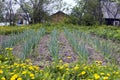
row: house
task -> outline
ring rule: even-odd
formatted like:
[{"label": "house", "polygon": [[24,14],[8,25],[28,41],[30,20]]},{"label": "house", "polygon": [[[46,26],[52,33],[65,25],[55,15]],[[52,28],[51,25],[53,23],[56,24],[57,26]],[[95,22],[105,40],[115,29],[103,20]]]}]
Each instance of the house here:
[{"label": "house", "polygon": [[68,15],[61,11],[59,11],[55,13],[50,16],[50,18],[51,22],[56,23],[64,21],[65,19]]},{"label": "house", "polygon": [[17,16],[18,16],[17,25],[21,25],[30,24],[31,20],[30,14],[28,13],[18,13]]},{"label": "house", "polygon": [[102,3],[102,9],[103,17],[105,21],[106,24],[109,25],[120,26],[120,7],[117,2],[110,1],[112,2],[108,1],[104,1],[100,2]]}]

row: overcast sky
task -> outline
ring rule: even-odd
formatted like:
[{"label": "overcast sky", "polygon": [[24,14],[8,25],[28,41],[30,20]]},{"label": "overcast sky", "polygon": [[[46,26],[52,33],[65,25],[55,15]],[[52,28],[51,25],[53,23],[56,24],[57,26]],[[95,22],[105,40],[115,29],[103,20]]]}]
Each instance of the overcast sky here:
[{"label": "overcast sky", "polygon": [[[64,11],[65,13],[69,13],[71,11],[71,7],[72,9],[76,4],[74,0],[62,0],[68,4],[70,9],[69,10],[70,11]],[[19,7],[19,5],[16,5],[14,8],[15,12]],[[56,12],[56,11],[55,10],[55,12]],[[54,12],[53,11],[53,13],[54,13]]]}]

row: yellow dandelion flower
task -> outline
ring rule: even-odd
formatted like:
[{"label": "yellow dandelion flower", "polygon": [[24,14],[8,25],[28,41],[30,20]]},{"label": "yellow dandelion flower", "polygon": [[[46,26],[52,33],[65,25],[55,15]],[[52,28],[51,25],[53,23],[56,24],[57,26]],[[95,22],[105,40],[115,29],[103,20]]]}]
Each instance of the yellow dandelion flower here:
[{"label": "yellow dandelion flower", "polygon": [[27,67],[31,70],[34,70],[33,66],[31,66]]},{"label": "yellow dandelion flower", "polygon": [[9,48],[5,48],[5,50],[9,50]]},{"label": "yellow dandelion flower", "polygon": [[62,66],[67,67],[70,65],[67,63],[66,63]]},{"label": "yellow dandelion flower", "polygon": [[1,80],[6,80],[6,78],[4,77],[2,77]]},{"label": "yellow dandelion flower", "polygon": [[108,80],[108,77],[103,77],[103,80]]},{"label": "yellow dandelion flower", "polygon": [[85,75],[86,73],[87,72],[83,71],[82,70],[81,75]]},{"label": "yellow dandelion flower", "polygon": [[115,72],[116,75],[120,74],[118,73],[120,72]]},{"label": "yellow dandelion flower", "polygon": [[27,71],[23,71],[22,73],[23,75],[27,74]]},{"label": "yellow dandelion flower", "polygon": [[71,59],[71,56],[66,57],[69,59]]},{"label": "yellow dandelion flower", "polygon": [[22,80],[22,78],[18,78],[17,80]]},{"label": "yellow dandelion flower", "polygon": [[19,75],[15,74],[9,79],[11,80],[15,80],[18,76]]},{"label": "yellow dandelion flower", "polygon": [[59,68],[61,71],[64,67],[65,66],[59,66]]},{"label": "yellow dandelion flower", "polygon": [[74,69],[75,71],[79,69],[79,66],[75,66]]},{"label": "yellow dandelion flower", "polygon": [[62,63],[64,61],[61,60],[58,62]]},{"label": "yellow dandelion flower", "polygon": [[14,48],[9,48],[10,51],[14,50],[12,49]]},{"label": "yellow dandelion flower", "polygon": [[66,68],[66,71],[69,71],[69,68]]},{"label": "yellow dandelion flower", "polygon": [[102,74],[102,76],[106,74],[104,73],[100,73],[101,76]]},{"label": "yellow dandelion flower", "polygon": [[109,72],[108,74],[107,72],[107,76],[110,76]]},{"label": "yellow dandelion flower", "polygon": [[96,80],[100,78],[100,76],[98,74],[94,74],[94,77]]},{"label": "yellow dandelion flower", "polygon": [[0,74],[4,73],[2,72],[4,71],[0,69]]},{"label": "yellow dandelion flower", "polygon": [[30,77],[34,77],[34,73],[33,75],[31,72]]}]

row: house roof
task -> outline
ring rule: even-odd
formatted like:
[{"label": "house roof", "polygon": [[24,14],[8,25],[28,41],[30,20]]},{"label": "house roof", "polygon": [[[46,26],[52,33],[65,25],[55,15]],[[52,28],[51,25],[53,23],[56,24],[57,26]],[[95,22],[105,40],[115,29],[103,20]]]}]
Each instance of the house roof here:
[{"label": "house roof", "polygon": [[61,14],[68,15],[64,13],[65,12],[59,11],[57,12],[52,14],[51,16],[58,14]]},{"label": "house roof", "polygon": [[111,2],[105,1],[107,2],[103,1],[102,2],[102,8],[103,18],[111,18],[120,19],[120,11],[119,13],[120,9],[120,5],[118,8],[118,3],[116,2]]}]

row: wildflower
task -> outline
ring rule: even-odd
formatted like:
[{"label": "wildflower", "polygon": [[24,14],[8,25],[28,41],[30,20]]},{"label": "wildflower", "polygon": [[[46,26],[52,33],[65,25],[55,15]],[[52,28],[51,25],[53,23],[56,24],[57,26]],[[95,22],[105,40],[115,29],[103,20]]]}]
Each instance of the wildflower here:
[{"label": "wildflower", "polygon": [[22,80],[22,78],[18,78],[17,80]]},{"label": "wildflower", "polygon": [[66,68],[66,71],[69,71],[69,68]]},{"label": "wildflower", "polygon": [[24,76],[27,72],[28,71],[23,71],[22,73]]},{"label": "wildflower", "polygon": [[14,80],[19,76],[16,74],[14,75],[10,78],[10,80]]},{"label": "wildflower", "polygon": [[64,61],[61,60],[58,62],[62,63]]},{"label": "wildflower", "polygon": [[14,50],[12,49],[14,48],[9,48],[10,51]]},{"label": "wildflower", "polygon": [[27,62],[31,62],[31,59],[26,59],[25,61]]},{"label": "wildflower", "polygon": [[101,73],[99,74],[103,76],[104,74],[105,73]]},{"label": "wildflower", "polygon": [[35,79],[35,78],[34,74],[31,73],[30,75],[31,79]]},{"label": "wildflower", "polygon": [[108,80],[108,77],[103,77],[103,80]]},{"label": "wildflower", "polygon": [[30,77],[34,77],[34,73],[33,75],[31,72]]},{"label": "wildflower", "polygon": [[100,78],[101,77],[97,74],[94,74],[94,76],[96,80]]},{"label": "wildflower", "polygon": [[74,68],[75,71],[79,69],[80,68],[76,65]]},{"label": "wildflower", "polygon": [[5,50],[9,50],[9,48],[5,48]]},{"label": "wildflower", "polygon": [[6,80],[6,78],[4,77],[2,77],[1,80]]},{"label": "wildflower", "polygon": [[86,72],[84,71],[82,71],[81,74],[82,75],[86,74]]},{"label": "wildflower", "polygon": [[66,57],[69,59],[71,59],[71,56]]},{"label": "wildflower", "polygon": [[108,74],[107,72],[107,76],[110,76],[109,72]]},{"label": "wildflower", "polygon": [[68,67],[68,63],[66,63],[65,62],[64,67]]},{"label": "wildflower", "polygon": [[60,66],[59,68],[61,71],[64,67],[65,66]]},{"label": "wildflower", "polygon": [[3,72],[0,68],[0,74],[4,73]]},{"label": "wildflower", "polygon": [[118,73],[120,72],[115,72],[116,75],[120,74]]},{"label": "wildflower", "polygon": [[27,67],[31,70],[34,70],[33,66],[31,66]]}]

